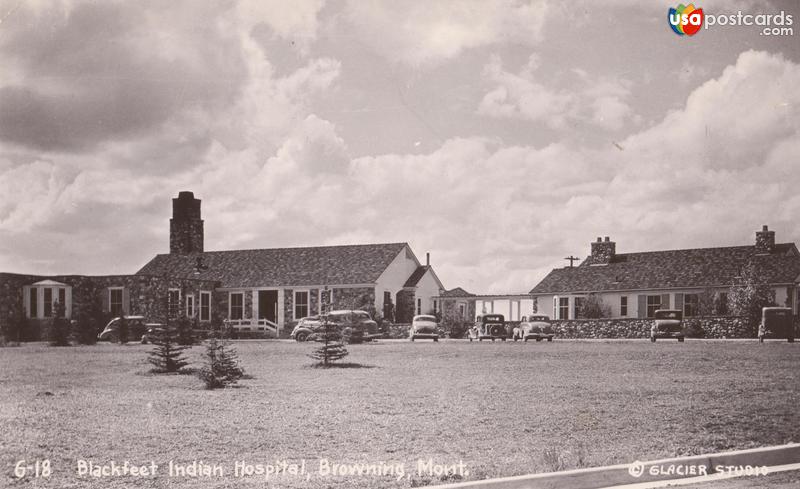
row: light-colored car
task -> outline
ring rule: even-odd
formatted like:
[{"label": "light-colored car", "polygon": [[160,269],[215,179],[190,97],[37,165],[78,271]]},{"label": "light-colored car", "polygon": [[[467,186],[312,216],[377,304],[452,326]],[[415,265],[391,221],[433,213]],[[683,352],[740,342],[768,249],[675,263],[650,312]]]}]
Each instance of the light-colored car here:
[{"label": "light-colored car", "polygon": [[409,336],[412,343],[416,339],[431,339],[435,342],[438,342],[439,336],[439,329],[436,317],[431,315],[415,315],[412,320]]},{"label": "light-colored car", "polygon": [[299,342],[303,342],[307,340],[309,336],[317,331],[321,324],[319,316],[302,317],[295,326],[290,335],[290,338],[294,339]]},{"label": "light-colored car", "polygon": [[683,311],[675,309],[660,309],[655,311],[650,336],[651,342],[655,342],[657,338],[676,339],[680,342],[684,342],[685,334],[682,322],[683,316]]},{"label": "light-colored car", "polygon": [[526,342],[531,338],[538,342],[544,340],[552,342],[554,334],[549,316],[545,315],[531,315],[522,317],[519,326],[515,327],[513,331],[513,338],[515,342],[520,339]]}]

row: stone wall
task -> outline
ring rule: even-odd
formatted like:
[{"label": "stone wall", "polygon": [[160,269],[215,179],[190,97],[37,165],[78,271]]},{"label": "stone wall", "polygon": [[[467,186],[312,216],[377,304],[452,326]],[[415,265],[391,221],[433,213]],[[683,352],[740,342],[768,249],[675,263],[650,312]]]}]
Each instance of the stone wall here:
[{"label": "stone wall", "polygon": [[[577,339],[600,338],[649,338],[650,329],[653,323],[653,319],[578,319],[576,320],[554,320],[552,325],[557,338],[573,338]],[[757,331],[757,325],[748,324],[747,318],[728,316],[711,316],[707,317],[688,318],[684,320],[684,327],[690,331],[695,330],[698,336],[706,338],[755,338]]]},{"label": "stone wall", "polygon": [[410,322],[413,318],[415,311],[415,303],[414,305],[415,293],[411,290],[402,290],[397,293],[396,300],[395,318],[398,323]]}]

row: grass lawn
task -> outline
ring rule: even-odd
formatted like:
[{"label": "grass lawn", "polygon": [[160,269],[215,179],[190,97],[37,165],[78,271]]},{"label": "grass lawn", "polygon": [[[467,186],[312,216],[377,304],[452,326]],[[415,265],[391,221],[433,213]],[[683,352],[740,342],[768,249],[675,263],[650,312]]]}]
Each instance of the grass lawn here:
[{"label": "grass lawn", "polygon": [[[782,342],[730,341],[587,341],[557,341],[549,343],[439,341],[387,341],[350,346],[347,361],[362,364],[362,368],[317,369],[306,355],[316,344],[285,341],[244,341],[235,343],[244,369],[253,377],[235,388],[207,392],[193,375],[150,375],[146,357],[151,347],[137,344],[55,348],[40,344],[0,349],[0,458],[5,471],[0,476],[0,486],[37,487],[413,487],[459,478],[416,473],[418,458],[448,465],[463,461],[469,471],[468,480],[678,456],[800,441],[800,345]],[[158,477],[78,478],[75,465],[78,460],[160,465]],[[406,478],[373,475],[324,477],[317,472],[322,457],[333,463],[404,464]],[[271,464],[284,460],[292,464],[305,460],[307,476],[233,477],[234,463]],[[224,478],[165,477],[168,461],[185,464],[196,460],[223,466]],[[54,473],[48,480],[16,479],[13,474],[15,462],[50,459]],[[195,346],[188,355],[197,361],[204,348]]]}]

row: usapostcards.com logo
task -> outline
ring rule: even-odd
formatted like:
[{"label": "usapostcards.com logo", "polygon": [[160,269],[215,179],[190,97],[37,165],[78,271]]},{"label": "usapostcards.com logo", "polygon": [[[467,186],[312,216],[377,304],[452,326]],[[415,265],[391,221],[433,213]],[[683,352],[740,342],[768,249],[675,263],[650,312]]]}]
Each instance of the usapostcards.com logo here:
[{"label": "usapostcards.com logo", "polygon": [[783,11],[777,14],[745,14],[741,10],[734,14],[706,15],[701,8],[696,8],[692,3],[687,6],[681,4],[676,8],[669,8],[668,13],[668,21],[672,31],[681,36],[693,36],[702,28],[707,29],[712,26],[758,26],[763,27],[759,35],[768,36],[793,36],[793,16]]},{"label": "usapostcards.com logo", "polygon": [[668,12],[668,18],[670,26],[674,32],[680,36],[686,35],[691,36],[698,32],[703,25],[704,21],[704,13],[702,8],[696,9],[692,3],[687,6],[681,4],[676,8],[670,8]]}]

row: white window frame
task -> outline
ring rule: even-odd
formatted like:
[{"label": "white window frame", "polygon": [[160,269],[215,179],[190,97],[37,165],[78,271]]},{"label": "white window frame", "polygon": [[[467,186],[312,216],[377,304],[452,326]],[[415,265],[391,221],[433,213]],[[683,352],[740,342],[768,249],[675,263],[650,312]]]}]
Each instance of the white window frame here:
[{"label": "white window frame", "polygon": [[[168,309],[167,314],[173,313],[172,312],[173,307],[175,312],[175,317],[178,317],[181,310],[181,303],[182,305],[181,296],[181,290],[178,288],[168,288],[168,305],[167,303]],[[170,302],[170,297],[173,292],[177,292],[177,300],[174,306],[171,300]]]},{"label": "white window frame", "polygon": [[[310,313],[310,290],[306,289],[298,289],[293,291],[293,316],[294,320],[298,320],[303,317],[307,317]],[[304,314],[298,315],[298,299],[297,301],[298,294],[303,294],[304,292],[306,299],[304,304],[306,313]]]},{"label": "white window frame", "polygon": [[[558,300],[558,318],[566,320],[570,319],[570,311],[572,302],[569,297],[559,297]],[[566,315],[561,315],[563,310],[566,310]],[[566,301],[566,305],[562,305],[562,301]],[[563,318],[562,316],[567,316]]]},{"label": "white window frame", "polygon": [[[207,291],[200,291],[200,300],[198,305],[198,309],[199,317],[200,321],[210,321],[211,317],[211,292]],[[204,317],[203,312],[203,297],[207,297],[208,304],[206,317]]]},{"label": "white window frame", "polygon": [[196,308],[195,297],[193,293],[185,295],[186,316],[189,318],[194,318],[196,313]]},{"label": "white window frame", "polygon": [[[229,291],[228,310],[228,318],[232,320],[239,320],[244,319],[245,313],[245,295],[244,291]],[[233,300],[232,300],[235,295],[241,296],[241,317],[234,319],[232,314],[233,308]]]}]

